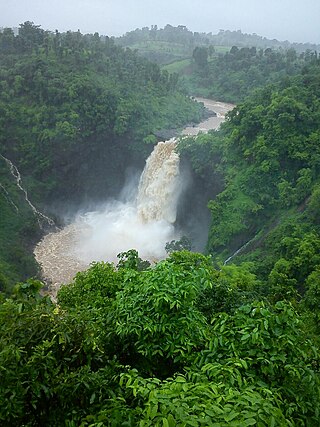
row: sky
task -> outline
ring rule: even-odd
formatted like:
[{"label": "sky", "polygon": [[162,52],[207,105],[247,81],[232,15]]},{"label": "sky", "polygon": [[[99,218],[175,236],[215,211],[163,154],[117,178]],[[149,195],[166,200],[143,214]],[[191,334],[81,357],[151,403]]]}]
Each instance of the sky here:
[{"label": "sky", "polygon": [[0,27],[16,27],[26,21],[32,21],[44,29],[64,31],[70,30],[75,31],[79,29],[83,33],[92,33],[97,32],[103,35],[118,36],[137,28],[148,27],[156,24],[159,28],[169,24],[174,26],[185,25],[192,31],[217,33],[219,29],[230,30],[240,30],[245,33],[253,33],[273,39],[286,40],[293,42],[305,42],[320,43],[320,0],[180,0],[0,0]]}]

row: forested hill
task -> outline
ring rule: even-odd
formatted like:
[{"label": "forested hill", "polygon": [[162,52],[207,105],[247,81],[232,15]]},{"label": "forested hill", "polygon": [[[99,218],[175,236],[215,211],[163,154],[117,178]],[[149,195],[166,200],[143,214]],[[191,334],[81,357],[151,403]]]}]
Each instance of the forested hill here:
[{"label": "forested hill", "polygon": [[[8,28],[0,34],[1,75],[1,141],[2,153],[17,161],[24,173],[31,173],[34,178],[45,179],[49,169],[51,175],[59,165],[59,174],[66,175],[71,165],[66,165],[71,157],[78,156],[79,166],[81,157],[85,155],[87,160],[91,160],[90,152],[107,148],[109,158],[114,157],[109,166],[116,170],[114,151],[132,149],[143,151],[144,144],[156,142],[155,133],[161,129],[177,127],[193,119],[199,119],[199,107],[176,90],[176,77],[160,71],[159,67],[139,57],[131,51],[115,46],[113,41],[107,37],[68,32],[63,34],[46,32],[34,24],[28,22],[22,25],[17,36]],[[58,176],[50,176],[47,190],[52,192],[56,188]],[[65,175],[60,178],[66,186]]]},{"label": "forested hill", "polygon": [[[51,33],[30,22],[21,24],[17,36],[9,27],[0,33],[0,153],[17,166],[33,203],[44,208],[50,204],[52,208],[72,202],[78,204],[84,201],[104,199],[117,193],[124,183],[126,167],[137,164],[141,166],[162,130],[180,127],[188,122],[200,120],[201,108],[176,89],[177,78],[129,50],[116,46],[111,38],[95,35],[83,35],[79,32]],[[7,163],[0,157],[1,250],[0,255],[5,272],[16,279],[23,277],[30,272],[25,246],[35,234],[36,224],[30,212],[26,211],[28,219],[24,216],[23,197],[15,188]],[[18,213],[11,202],[18,206]]]},{"label": "forested hill", "polygon": [[117,43],[123,46],[138,46],[138,44],[149,43],[151,44],[156,42],[171,43],[183,46],[187,49],[192,49],[197,46],[207,46],[211,45],[220,46],[226,46],[230,48],[233,46],[244,47],[254,47],[263,49],[270,48],[276,49],[280,48],[287,49],[292,48],[301,53],[308,50],[312,51],[319,50],[320,46],[316,44],[308,43],[298,43],[286,41],[279,41],[275,39],[269,39],[256,34],[250,34],[244,33],[240,30],[235,31],[225,30],[220,30],[217,34],[191,31],[185,26],[181,25],[176,27],[168,24],[163,28],[158,28],[157,24],[150,27],[138,28],[125,34],[117,39]]},{"label": "forested hill", "polygon": [[292,48],[284,51],[269,48],[263,49],[233,46],[229,52],[219,53],[212,49],[203,46],[194,48],[191,60],[181,61],[163,67],[169,71],[177,70],[181,77],[181,83],[188,92],[207,97],[237,103],[242,101],[258,87],[263,87],[270,83],[278,82],[287,78],[301,73],[304,67],[317,62],[318,58],[317,52],[306,52],[299,54]]},{"label": "forested hill", "polygon": [[307,44],[297,44],[266,39],[256,35],[244,34],[240,31],[220,31],[217,35],[201,33],[193,33],[184,26],[175,27],[168,25],[161,30],[154,26],[134,30],[115,40],[117,44],[135,49],[140,55],[160,64],[162,68],[173,75],[178,74],[180,78],[179,83],[186,93],[228,102],[237,103],[241,101],[254,89],[299,73],[305,66],[317,61],[320,46]]}]

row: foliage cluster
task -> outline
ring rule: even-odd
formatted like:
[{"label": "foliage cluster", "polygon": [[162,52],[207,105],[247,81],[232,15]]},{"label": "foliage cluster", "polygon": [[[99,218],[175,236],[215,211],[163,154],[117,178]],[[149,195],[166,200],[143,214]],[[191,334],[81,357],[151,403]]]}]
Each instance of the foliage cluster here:
[{"label": "foliage cluster", "polygon": [[[319,353],[315,338],[305,331],[306,310],[300,313],[288,302],[271,303],[263,300],[260,283],[245,267],[223,267],[220,271],[213,268],[211,258],[185,251],[171,253],[168,259],[146,269],[138,270],[138,255],[134,250],[121,255],[122,262],[117,267],[107,263],[95,263],[85,272],[78,273],[73,283],[60,289],[57,305],[39,295],[40,282],[30,280],[17,285],[10,299],[2,300],[0,306],[0,365],[1,369],[0,398],[0,421],[6,424],[33,426],[171,426],[273,426],[318,425],[320,396]],[[244,292],[245,299],[238,298]]]},{"label": "foliage cluster", "polygon": [[258,49],[255,47],[242,47],[232,46],[229,52],[212,55],[212,49],[203,46],[201,47],[196,47],[193,52],[194,64],[181,69],[178,73],[183,76],[182,83],[187,91],[194,94],[230,102],[237,103],[241,101],[255,89],[299,73],[305,65],[317,62],[317,52],[306,51],[298,55],[296,51],[292,48],[286,50]]}]

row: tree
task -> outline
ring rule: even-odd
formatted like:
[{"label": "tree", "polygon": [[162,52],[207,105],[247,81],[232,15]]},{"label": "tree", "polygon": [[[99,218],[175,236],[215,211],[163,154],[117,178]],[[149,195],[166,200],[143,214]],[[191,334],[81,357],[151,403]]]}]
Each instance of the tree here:
[{"label": "tree", "polygon": [[32,21],[27,21],[22,24],[20,24],[18,40],[19,41],[20,49],[30,51],[34,48],[37,48],[44,43],[44,30],[40,28],[40,25],[35,25]]},{"label": "tree", "polygon": [[0,51],[7,54],[13,53],[15,50],[15,36],[13,30],[10,28],[4,28],[2,32],[0,34]]},{"label": "tree", "polygon": [[201,47],[197,46],[193,51],[193,52],[192,56],[196,64],[201,68],[203,68],[207,66],[208,62],[208,49],[205,47]]},{"label": "tree", "polygon": [[[199,292],[200,288],[197,283],[209,281],[210,270],[205,267],[201,270],[193,269],[189,263],[189,258],[186,252],[179,252],[180,256],[176,257],[171,257],[166,261],[161,262],[151,269],[138,273],[129,269],[126,275],[125,286],[117,295],[115,316],[116,320],[116,332],[123,344],[130,349],[131,357],[129,364],[145,371],[149,374],[156,373],[161,377],[171,375],[181,363],[185,363],[195,350],[201,348],[204,342],[206,334],[206,329],[204,317],[195,307],[196,296]],[[206,259],[198,256],[199,263],[205,265]],[[193,258],[190,259],[193,264]]]},{"label": "tree", "polygon": [[230,50],[230,54],[235,55],[237,55],[239,51],[239,48],[236,46],[232,46]]},{"label": "tree", "polygon": [[165,246],[165,249],[168,254],[172,253],[172,252],[184,250],[190,251],[192,247],[192,246],[191,242],[189,238],[185,236],[183,236],[178,240],[172,240],[171,242],[167,242]]}]

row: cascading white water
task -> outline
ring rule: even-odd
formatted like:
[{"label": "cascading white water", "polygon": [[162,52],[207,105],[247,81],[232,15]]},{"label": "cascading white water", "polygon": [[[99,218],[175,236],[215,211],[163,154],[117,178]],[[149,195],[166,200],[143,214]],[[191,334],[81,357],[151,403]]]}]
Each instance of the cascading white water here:
[{"label": "cascading white water", "polygon": [[93,261],[105,261],[116,262],[118,253],[132,249],[137,249],[141,258],[156,261],[166,257],[165,246],[167,242],[180,237],[173,226],[176,219],[177,203],[183,187],[180,182],[179,167],[179,156],[175,151],[176,140],[169,141],[158,143],[147,160],[145,168],[140,178],[137,195],[134,199],[123,201],[110,201],[97,211],[91,212],[78,216],[73,223],[59,232],[46,235],[36,248],[35,253],[37,261],[41,264],[44,276],[52,282],[58,284],[70,281],[76,272],[87,267]]},{"label": "cascading white water", "polygon": [[103,210],[86,214],[78,219],[79,224],[85,225],[83,234],[78,238],[75,250],[76,255],[82,260],[87,263],[93,260],[116,261],[118,253],[132,249],[137,249],[141,257],[150,260],[158,260],[166,256],[165,247],[166,242],[176,237],[173,225],[176,219],[177,202],[179,195],[179,155],[174,151],[176,143],[174,139],[169,141],[158,143],[147,160],[146,165],[140,179],[137,196],[134,200],[120,201],[115,201],[107,203]]},{"label": "cascading white water", "polygon": [[145,223],[164,220],[170,223],[174,223],[176,219],[177,208],[177,204],[181,189],[179,177],[179,165],[180,161],[179,156],[175,151],[176,141],[173,139],[166,142],[159,142],[146,162],[146,166],[141,176],[137,200],[137,207],[138,215]]},{"label": "cascading white water", "polygon": [[[9,168],[11,174],[15,180],[16,184],[20,191],[24,193],[25,200],[29,206],[37,220],[40,228],[42,229],[46,226],[54,227],[55,225],[54,221],[50,218],[38,210],[31,202],[28,196],[27,190],[22,186],[22,182],[21,175],[17,167],[7,158],[0,154],[0,156],[7,164]],[[14,206],[17,212],[19,211],[18,207],[10,200],[11,204]],[[4,190],[6,195],[8,196],[7,192],[1,184],[1,186]]]}]

